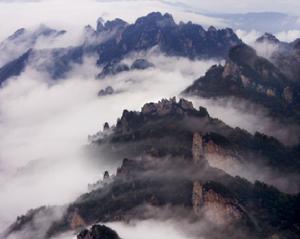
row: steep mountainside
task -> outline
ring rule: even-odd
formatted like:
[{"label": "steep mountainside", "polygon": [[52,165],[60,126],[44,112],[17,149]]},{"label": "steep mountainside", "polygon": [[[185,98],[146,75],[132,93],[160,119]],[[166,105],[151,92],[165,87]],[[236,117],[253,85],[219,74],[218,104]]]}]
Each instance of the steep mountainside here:
[{"label": "steep mountainside", "polygon": [[[204,107],[196,110],[191,103],[183,99],[178,102],[174,99],[144,105],[141,112],[134,112],[124,111],[122,117],[115,126],[110,128],[106,123],[103,131],[91,138],[90,150],[99,151],[112,159],[125,158],[115,176],[110,177],[106,172],[102,182],[94,186],[92,191],[83,195],[68,206],[62,218],[54,221],[41,238],[47,238],[60,232],[78,229],[97,222],[128,221],[133,219],[164,218],[176,218],[180,220],[187,219],[191,222],[205,221],[207,225],[205,229],[195,231],[198,237],[218,238],[222,235],[234,238],[297,238],[299,234],[300,212],[299,195],[290,195],[283,193],[272,187],[259,182],[251,183],[239,177],[233,177],[219,169],[211,167],[211,153],[221,157],[227,154],[233,156],[230,162],[235,163],[239,160],[248,163],[245,154],[250,152],[256,157],[256,163],[263,162],[275,170],[284,172],[292,170],[299,171],[299,165],[293,161],[293,150],[285,147],[274,139],[261,135],[251,135],[239,129],[233,129],[216,119],[211,118]],[[7,235],[20,232],[25,228],[36,229],[33,210],[21,218],[7,230]],[[50,212],[54,209],[50,207],[41,209]]]},{"label": "steep mountainside", "polygon": [[[157,11],[146,16],[137,19],[134,24],[129,24],[120,19],[116,19],[105,23],[100,19],[95,30],[90,26],[85,27],[85,42],[80,46],[63,49],[45,50],[35,50],[30,53],[26,59],[21,57],[15,60],[23,67],[13,72],[6,71],[7,65],[0,69],[0,83],[12,76],[20,74],[20,69],[24,70],[28,62],[36,62],[39,58],[39,66],[33,65],[38,69],[46,69],[54,79],[64,77],[65,73],[69,71],[72,64],[81,62],[84,56],[92,54],[98,56],[98,65],[106,65],[120,60],[129,53],[147,50],[156,46],[164,53],[168,55],[187,57],[191,59],[202,58],[224,58],[231,47],[241,43],[241,41],[230,28],[220,30],[210,27],[207,31],[200,26],[192,23],[192,22],[176,24],[170,14],[162,14]],[[14,66],[14,62],[9,62],[10,66]],[[47,59],[52,58],[50,65]]]},{"label": "steep mountainside", "polygon": [[229,54],[229,58],[224,66],[219,65],[211,67],[204,76],[200,78],[184,91],[185,94],[196,95],[207,97],[232,96],[245,99],[263,106],[269,110],[271,116],[277,117],[280,119],[287,119],[295,122],[300,123],[300,85],[290,80],[282,73],[280,68],[278,68],[268,60],[257,55],[254,49],[244,44],[231,48]]},{"label": "steep mountainside", "polygon": [[2,42],[0,44],[0,50],[1,54],[0,59],[0,65],[1,67],[7,63],[12,59],[15,59],[19,57],[29,50],[35,47],[39,43],[45,43],[43,44],[49,43],[58,38],[64,35],[67,32],[63,30],[58,30],[52,29],[44,25],[42,25],[35,29],[27,29],[23,28],[19,29],[14,33]]},{"label": "steep mountainside", "polygon": [[290,80],[300,84],[300,71],[298,66],[300,65],[300,39],[297,39],[289,43],[280,41],[273,35],[269,33],[265,33],[263,36],[259,37],[256,41],[257,44],[263,44],[263,47],[267,45],[271,45],[274,49],[269,59],[276,67],[280,69],[283,74]]}]

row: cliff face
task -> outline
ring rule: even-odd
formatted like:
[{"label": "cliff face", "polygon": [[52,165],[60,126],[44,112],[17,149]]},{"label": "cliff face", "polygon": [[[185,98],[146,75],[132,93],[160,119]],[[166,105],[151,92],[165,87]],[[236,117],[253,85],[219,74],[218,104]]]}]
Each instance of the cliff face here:
[{"label": "cliff face", "polygon": [[243,160],[243,155],[237,150],[233,148],[227,147],[222,146],[222,145],[215,142],[211,139],[207,139],[207,136],[203,137],[197,131],[193,136],[193,147],[192,149],[193,159],[195,163],[200,164],[206,162],[212,167],[219,168],[232,175],[234,175],[238,170],[242,170],[247,165],[244,165],[248,159]]},{"label": "cliff face", "polygon": [[82,218],[78,212],[78,210],[73,211],[75,212],[69,214],[69,219],[68,217],[69,224],[71,229],[73,230],[83,227],[87,226],[87,225]]},{"label": "cliff face", "polygon": [[214,224],[219,225],[225,226],[232,225],[235,223],[240,221],[246,214],[242,210],[237,201],[231,198],[227,198],[212,189],[207,188],[198,181],[195,181],[193,185],[193,210],[196,215],[201,216],[203,215],[205,218]]},{"label": "cliff face", "polygon": [[[244,213],[241,209],[238,202],[232,198],[226,197],[223,195],[210,188],[208,184],[203,184],[199,181],[193,181],[193,192],[192,201],[193,209],[194,213],[198,216],[204,216],[206,219],[215,224],[224,226],[233,224],[245,217]],[[192,150],[193,156],[193,160],[194,164],[199,165],[207,163],[213,167],[216,165],[220,166],[227,158],[225,153],[226,151],[211,141],[211,140],[206,143],[202,136],[198,133],[194,133],[193,138],[193,146]],[[233,165],[237,163],[234,159],[226,163]],[[219,162],[215,163],[216,157]]]},{"label": "cliff face", "polygon": [[[150,103],[143,106],[141,112],[134,112],[124,111],[116,126],[111,128],[111,134],[93,141],[93,145],[99,146],[104,150],[114,155],[114,158],[133,158],[148,154],[157,157],[162,157],[171,156],[182,157],[188,161],[200,161],[203,157],[208,161],[211,166],[223,169],[228,173],[232,173],[243,170],[246,171],[249,164],[263,166],[275,175],[279,176],[286,173],[297,174],[300,167],[298,157],[297,148],[289,147],[283,145],[273,138],[258,133],[253,136],[245,131],[238,128],[234,129],[229,127],[219,120],[211,118],[204,108],[195,109],[190,102],[182,99],[177,102],[174,98],[169,100],[163,100],[157,103]],[[254,173],[257,175],[256,179],[262,179],[264,174],[263,171]],[[126,147],[122,147],[123,143]]]},{"label": "cliff face", "polygon": [[229,52],[229,56],[224,66],[214,66],[209,69],[205,75],[197,80],[183,92],[186,94],[197,95],[203,97],[221,97],[228,96],[246,99],[252,102],[260,105],[268,109],[271,115],[282,120],[291,120],[298,123],[300,122],[300,114],[299,110],[300,98],[300,85],[291,80],[282,73],[280,68],[278,68],[267,59],[257,56],[256,52],[250,47],[243,44],[232,48]]},{"label": "cliff face", "polygon": [[195,164],[199,164],[200,162],[204,160],[204,155],[203,140],[202,136],[198,133],[194,133],[193,138],[193,143],[192,150],[193,160]]},{"label": "cliff face", "polygon": [[[184,218],[194,222],[204,220],[219,233],[225,232],[235,238],[241,238],[237,233],[237,228],[255,234],[254,238],[266,238],[275,233],[288,231],[292,239],[296,238],[299,232],[298,227],[299,197],[285,194],[273,188],[258,182],[253,184],[244,179],[230,176],[223,171],[210,166],[213,159],[218,155],[220,162],[230,154],[241,156],[243,151],[264,155],[263,161],[274,160],[273,153],[277,156],[280,162],[288,155],[294,156],[287,148],[275,140],[261,135],[251,135],[239,129],[233,129],[218,120],[211,118],[204,108],[195,109],[189,101],[171,99],[145,105],[140,112],[134,112],[124,111],[116,126],[105,126],[104,130],[110,130],[109,134],[102,134],[93,141],[91,147],[101,150],[108,156],[124,158],[115,176],[104,183],[100,183],[89,192],[80,196],[77,200],[70,204],[62,218],[55,220],[45,232],[46,238],[71,229],[78,229],[99,222],[124,221],[163,218]],[[24,217],[21,222],[12,227],[10,233],[23,230],[28,224],[32,223],[33,213]],[[288,170],[287,164],[282,164],[272,161],[274,169]],[[204,235],[210,239],[215,235]],[[42,209],[51,211],[51,207]],[[86,231],[83,236],[91,234]],[[288,157],[291,164],[292,157]],[[233,160],[232,165],[238,162]],[[261,225],[258,229],[255,224]]]},{"label": "cliff face", "polygon": [[274,50],[269,57],[270,60],[289,80],[299,84],[300,83],[299,72],[300,57],[299,44],[300,40],[298,39],[288,43],[279,41],[274,35],[267,33],[257,39],[256,42],[258,44],[264,44],[261,46],[271,45],[274,49]]},{"label": "cliff face", "polygon": [[[85,56],[96,55],[98,58],[98,65],[104,66],[104,71],[98,75],[101,78],[107,75],[130,70],[129,66],[116,64],[129,54],[142,51],[146,51],[154,47],[158,47],[163,53],[169,56],[177,56],[186,57],[190,59],[205,58],[224,58],[231,47],[241,43],[241,41],[232,30],[228,28],[219,30],[212,28],[206,31],[202,26],[190,22],[186,23],[176,24],[173,18],[170,14],[162,14],[158,12],[154,12],[145,16],[138,18],[135,23],[129,24],[120,19],[108,21],[103,24],[103,20],[97,21],[97,29],[94,29],[90,26],[86,26],[84,30],[84,35],[85,41],[80,45],[68,48],[31,50],[33,51],[20,53],[14,60],[4,65],[0,70],[0,84],[12,76],[20,75],[31,61],[36,63],[29,65],[38,70],[43,70],[43,73],[48,73],[54,79],[64,78],[71,69],[73,64],[81,64]],[[153,66],[142,61],[139,61],[132,65],[132,69],[143,69]],[[52,62],[46,61],[51,57]]]}]

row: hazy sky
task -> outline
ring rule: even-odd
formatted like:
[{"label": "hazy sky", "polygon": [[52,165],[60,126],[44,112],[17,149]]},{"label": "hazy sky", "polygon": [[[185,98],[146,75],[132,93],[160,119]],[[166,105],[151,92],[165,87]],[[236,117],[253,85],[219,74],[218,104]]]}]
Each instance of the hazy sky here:
[{"label": "hazy sky", "polygon": [[[208,17],[200,14],[194,14],[199,12],[208,13],[236,12],[265,11],[278,11],[296,14],[300,6],[300,0],[204,0],[108,0],[12,0],[0,0],[0,21],[3,23],[0,31],[0,40],[6,37],[20,27],[33,27],[39,24],[44,23],[56,28],[71,30],[70,33],[77,31],[81,31],[83,26],[87,24],[95,25],[97,18],[102,17],[105,19],[112,19],[118,17],[122,18],[129,22],[135,21],[137,17],[141,16],[153,11],[169,12],[173,14],[176,21],[186,21],[191,20],[196,23],[199,23],[205,26],[214,25],[218,27],[227,25],[222,19]],[[256,39],[257,35],[254,31],[252,39]],[[18,114],[16,120],[21,118]],[[7,108],[12,109],[10,104]],[[7,94],[4,99],[8,99]],[[32,114],[29,119],[32,120]],[[28,109],[25,113],[29,113]],[[24,100],[21,101],[24,105]],[[16,111],[21,113],[21,110]],[[4,103],[0,106],[3,107]]]},{"label": "hazy sky", "polygon": [[[81,66],[76,66],[66,80],[49,87],[46,77],[29,68],[19,77],[10,80],[6,86],[0,89],[0,110],[1,114],[0,129],[0,185],[2,192],[0,196],[0,227],[7,224],[17,216],[31,208],[46,204],[61,204],[71,200],[86,190],[87,184],[97,181],[104,170],[109,169],[107,165],[100,170],[86,163],[85,158],[80,155],[82,145],[87,144],[87,135],[96,133],[102,126],[104,122],[115,123],[123,109],[138,110],[146,102],[157,101],[163,97],[170,97],[177,95],[216,62],[190,61],[186,59],[178,59],[152,55],[146,57],[157,64],[157,68],[144,71],[142,73],[128,72],[104,81],[95,81],[94,76],[101,71],[95,67],[95,61],[87,61]],[[266,11],[282,11],[296,14],[300,6],[300,0],[180,0],[155,1],[147,0],[45,0],[41,1],[27,0],[0,0],[0,18],[1,24],[0,41],[17,29],[22,27],[31,28],[43,23],[55,28],[68,30],[68,34],[75,34],[88,24],[95,26],[98,16],[108,20],[118,17],[132,23],[138,17],[153,11],[170,12],[177,21],[192,21],[206,26],[213,25],[217,27],[227,26],[225,20],[205,16],[198,13]],[[221,117],[228,124],[245,128],[252,132],[265,130],[265,125],[272,121],[257,113],[250,115],[226,108],[215,106],[216,102],[200,101],[201,105],[206,106],[214,117]],[[112,85],[118,94],[101,99],[97,96],[98,90]],[[261,33],[240,31],[240,35],[248,39],[255,39]],[[287,38],[291,35],[293,40],[300,35],[300,31],[282,32],[282,38]],[[76,37],[68,35],[68,39],[76,42]],[[65,46],[70,46],[68,41]],[[111,108],[107,111],[108,104]]]},{"label": "hazy sky", "polygon": [[[298,15],[298,10],[300,6],[300,1],[296,0],[241,0],[209,0],[211,1],[203,0],[156,0],[162,2],[178,4],[182,5],[191,6],[195,9],[195,7],[200,10],[212,12],[238,12],[261,11],[275,11],[292,13]],[[78,0],[59,0],[57,1],[63,3],[68,2],[73,4],[77,4],[74,2],[82,2],[87,3],[88,1],[99,2],[130,2],[141,2],[145,0]],[[4,3],[8,3],[23,2],[21,3],[30,2],[34,2],[36,3],[41,1],[48,2],[53,2],[57,0],[0,0],[0,2]],[[151,2],[157,2],[154,0]]]},{"label": "hazy sky", "polygon": [[81,31],[84,26],[88,24],[95,25],[98,17],[103,17],[106,21],[118,17],[130,22],[135,21],[137,17],[147,14],[153,11],[169,12],[173,14],[177,21],[181,21],[192,20],[193,22],[200,23],[204,25],[210,25],[223,26],[224,24],[216,19],[199,15],[193,13],[183,12],[181,7],[176,7],[157,1],[107,1],[85,0],[48,0],[35,2],[23,0],[16,1],[0,0],[0,21],[6,23],[1,26],[0,36],[0,40],[17,29],[23,27],[27,28],[42,23],[58,28],[75,31]]},{"label": "hazy sky", "polygon": [[186,1],[180,0],[167,0],[170,2],[180,2],[196,7],[201,10],[212,12],[218,12],[237,13],[253,12],[251,11],[260,12],[270,11],[283,12],[290,13],[298,15],[299,12],[300,2],[299,0],[209,0],[211,1],[203,0],[190,0]]},{"label": "hazy sky", "polygon": [[221,19],[204,16],[198,13],[241,13],[254,11],[258,12],[273,11],[287,12],[291,14],[297,15],[300,4],[300,0],[209,0],[190,0],[186,1],[180,0],[88,0],[0,0],[0,21],[6,23],[1,25],[0,40],[10,34],[15,30],[21,27],[30,27],[42,23],[47,24],[51,26],[68,30],[81,30],[84,25],[88,24],[95,25],[96,19],[101,16],[105,19],[111,19],[117,17],[123,18],[129,22],[133,22],[138,17],[146,14],[152,11],[168,12],[174,15],[176,21],[186,21],[190,20],[196,23],[206,26],[213,25],[217,27],[223,27],[227,24]]}]

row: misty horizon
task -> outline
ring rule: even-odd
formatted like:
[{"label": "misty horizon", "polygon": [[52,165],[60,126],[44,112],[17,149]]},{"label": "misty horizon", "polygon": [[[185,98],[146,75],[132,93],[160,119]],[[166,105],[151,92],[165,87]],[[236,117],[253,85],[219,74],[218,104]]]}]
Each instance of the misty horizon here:
[{"label": "misty horizon", "polygon": [[[164,185],[178,169],[161,177],[146,167],[155,165],[156,158],[163,169],[165,160],[195,160],[194,138],[189,136],[201,132],[201,146],[197,146],[202,158],[208,162],[198,173],[188,168],[174,178],[193,182],[193,188],[197,183],[194,178],[203,177],[203,188],[211,182],[221,183],[223,176],[227,184],[222,186],[230,191],[230,182],[237,191],[238,185],[253,190],[260,182],[275,190],[279,198],[292,199],[299,197],[299,156],[300,124],[298,107],[300,84],[297,64],[299,63],[300,16],[296,7],[300,7],[296,0],[280,1],[0,0],[0,19],[4,24],[0,32],[0,235],[19,223],[23,224],[21,215],[33,214],[30,220],[38,229],[25,225],[22,231],[14,231],[5,237],[10,239],[49,239],[48,233],[77,210],[69,214],[73,205],[81,205],[81,199],[90,200],[94,192],[97,197],[124,183],[121,179],[133,180],[130,174],[121,174],[122,169],[142,174],[134,180],[148,180],[148,173]],[[209,207],[202,210],[200,215],[185,210],[191,205],[173,205],[173,201],[182,201],[168,196],[159,203],[159,195],[150,199],[150,208],[146,201],[136,205],[133,211],[124,212],[124,219],[113,220],[114,206],[104,224],[116,231],[122,239],[174,237],[175,239],[209,238],[223,232],[231,235],[218,213],[224,209],[218,205],[211,212]],[[84,216],[80,210],[79,219],[70,222],[71,226],[52,236],[55,239],[80,238],[76,236],[82,225],[78,222],[87,221],[86,227],[103,222],[90,219],[99,215]],[[227,204],[240,203],[240,214],[258,229],[260,218],[249,213],[243,197],[237,196],[242,190],[233,193],[237,200],[224,199]],[[297,232],[296,228],[288,232],[273,229],[271,224],[265,227],[279,238]],[[233,237],[256,238],[252,235],[243,235],[244,227],[239,227]],[[136,160],[138,165],[135,167],[123,160],[128,155],[133,155],[129,160]],[[107,170],[112,181],[101,180]],[[195,203],[195,190],[189,203]],[[80,228],[71,225],[75,221],[80,224]],[[94,190],[90,190],[90,185],[96,185]],[[128,190],[128,195],[136,192]]]}]

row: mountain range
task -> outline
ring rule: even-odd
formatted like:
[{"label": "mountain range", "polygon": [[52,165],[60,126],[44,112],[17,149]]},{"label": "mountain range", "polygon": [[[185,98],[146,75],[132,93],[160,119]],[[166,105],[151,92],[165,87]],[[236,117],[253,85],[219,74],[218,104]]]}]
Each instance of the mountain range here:
[{"label": "mountain range", "polygon": [[284,68],[280,66],[278,61],[276,65],[265,58],[258,56],[252,47],[242,44],[230,49],[225,66],[220,65],[212,66],[205,75],[197,80],[183,92],[192,95],[198,95],[204,97],[217,97],[232,96],[245,99],[263,106],[269,110],[271,116],[279,118],[283,120],[299,122],[299,91],[299,83],[297,79],[285,74]]},{"label": "mountain range", "polygon": [[[125,110],[115,126],[110,127],[106,124],[102,132],[99,132],[90,145],[90,150],[100,153],[113,160],[123,157],[122,164],[114,176],[110,176],[106,173],[103,180],[88,193],[82,195],[67,207],[63,216],[53,221],[42,235],[36,233],[34,238],[48,238],[64,231],[79,229],[98,222],[141,220],[152,218],[189,218],[193,223],[201,219],[207,223],[207,230],[199,231],[197,235],[207,238],[217,238],[222,235],[234,238],[297,238],[299,234],[299,194],[290,195],[282,192],[275,188],[258,181],[252,183],[238,176],[232,176],[222,170],[222,164],[239,164],[247,169],[249,161],[255,159],[257,163],[267,166],[276,172],[286,174],[292,171],[297,174],[300,166],[297,160],[299,156],[299,150],[287,148],[273,138],[258,134],[254,136],[240,129],[231,128],[219,120],[210,117],[206,109],[201,107],[197,111],[188,100],[165,99],[157,103],[151,103],[144,105],[140,112],[132,112]],[[21,231],[25,228],[36,231],[38,216],[45,215],[50,218],[58,207],[42,207],[18,218],[16,222],[7,230],[7,235]],[[251,159],[244,156],[252,154]],[[161,214],[156,211],[166,211]],[[295,162],[290,159],[294,157]],[[298,184],[299,180],[293,183]]]},{"label": "mountain range", "polygon": [[[138,51],[143,51],[148,50],[154,47],[159,47],[160,51],[170,56],[178,56],[187,57],[191,59],[204,58],[224,58],[231,47],[242,42],[230,28],[218,30],[213,27],[206,30],[199,25],[191,23],[192,22],[176,24],[171,15],[154,12],[144,17],[138,18],[134,24],[129,24],[120,19],[108,21],[103,24],[103,20],[99,19],[97,23],[97,29],[93,29],[90,25],[84,28],[84,42],[80,45],[72,47],[59,49],[40,49],[36,50],[29,47],[25,52],[0,68],[0,84],[10,77],[20,75],[25,69],[29,65],[35,69],[41,70],[49,73],[52,78],[56,79],[64,77],[74,63],[82,63],[84,56],[96,55],[97,59],[97,65],[102,66],[114,62],[118,62],[129,54]],[[44,33],[34,32],[31,42],[38,36]],[[15,34],[14,41],[23,35],[18,33],[19,29]],[[49,64],[49,57],[51,60]]]},{"label": "mountain range", "polygon": [[[284,125],[294,124],[299,126],[300,120],[299,40],[290,43],[282,42],[268,32],[256,40],[258,44],[271,44],[277,47],[269,58],[259,56],[254,48],[246,44],[229,28],[219,30],[213,27],[206,29],[192,22],[176,24],[171,15],[152,12],[130,24],[120,19],[105,22],[100,18],[95,29],[89,25],[84,28],[82,44],[66,48],[38,49],[34,46],[40,38],[58,38],[67,33],[44,27],[28,34],[24,28],[19,30],[0,44],[0,51],[9,52],[10,45],[24,44],[21,50],[0,68],[0,82],[4,87],[7,80],[24,72],[27,66],[46,73],[54,80],[63,79],[72,68],[83,63],[85,56],[96,56],[99,72],[94,79],[100,81],[130,71],[152,71],[158,64],[140,57],[128,65],[122,61],[131,54],[156,48],[167,57],[180,57],[195,61],[201,59],[219,59],[221,63],[213,66],[183,91],[180,99],[172,98],[144,104],[140,111],[124,110],[114,125],[105,124],[102,130],[89,137],[89,143],[84,150],[98,160],[104,157],[109,161],[120,165],[112,176],[106,170],[103,177],[88,187],[87,191],[69,204],[63,205],[46,205],[29,211],[20,217],[2,234],[0,238],[48,239],[69,231],[77,233],[77,239],[117,239],[123,237],[102,223],[173,219],[180,223],[183,233],[193,232],[194,238],[241,238],[298,239],[300,234],[300,144],[288,145],[275,138],[259,132],[252,134],[238,127],[232,127],[209,114],[209,110],[201,106],[197,108],[186,97],[195,97],[201,99],[225,99],[231,97],[252,103],[267,110],[270,118],[278,120]],[[110,85],[99,91],[98,96],[112,96],[116,93]]]}]

